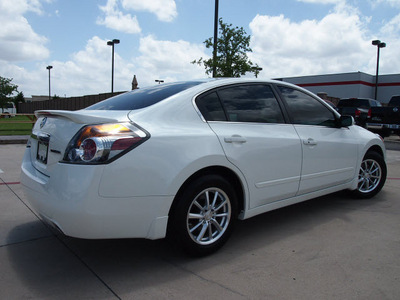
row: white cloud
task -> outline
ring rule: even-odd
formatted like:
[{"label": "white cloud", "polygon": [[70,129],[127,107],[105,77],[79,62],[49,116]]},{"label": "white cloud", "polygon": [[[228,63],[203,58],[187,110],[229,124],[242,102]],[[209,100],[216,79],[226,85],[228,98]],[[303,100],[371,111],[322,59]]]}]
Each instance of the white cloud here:
[{"label": "white cloud", "polygon": [[42,14],[40,2],[37,0],[18,0],[12,1],[4,0],[0,0],[0,17],[1,21],[0,32],[0,60],[9,61],[22,61],[37,60],[47,58],[49,55],[49,51],[45,46],[47,39],[34,31],[28,21],[23,15],[30,11],[40,14]]},{"label": "white cloud", "polygon": [[[87,42],[85,49],[73,54],[70,60],[65,62],[57,61],[52,62],[53,67],[52,72],[53,79],[52,80],[52,90],[58,95],[62,95],[74,96],[103,93],[111,91],[111,52],[110,47],[105,43],[108,41],[95,36]],[[133,65],[126,62],[115,51],[114,60],[114,91],[123,90],[128,90],[132,79],[131,70]]]},{"label": "white cloud", "polygon": [[[123,91],[130,90],[133,75],[137,76],[139,87],[143,87],[155,84],[155,79],[162,79],[166,82],[185,80],[206,77],[204,68],[189,63],[200,57],[208,57],[204,52],[205,48],[202,44],[194,44],[180,40],[175,42],[158,40],[153,36],[148,36],[140,39],[139,56],[128,61],[120,57],[116,51],[115,56],[114,79],[114,91]],[[54,61],[47,63],[53,66],[51,73],[51,91],[52,95],[56,94],[62,97],[66,95],[68,97],[109,92],[111,88],[111,51],[105,40],[95,36],[88,41],[84,49],[75,53],[66,61]],[[13,83],[18,85],[20,90],[28,97],[32,95],[46,95],[48,91],[48,72],[46,68],[47,64],[41,62],[32,72],[9,63],[0,63],[0,70],[14,79]]]},{"label": "white cloud", "polygon": [[400,14],[398,14],[398,15],[384,25],[381,30],[381,33],[392,36],[393,38],[395,37],[399,37],[400,35]]},{"label": "white cloud", "polygon": [[357,15],[340,12],[336,12],[327,15],[321,20],[305,20],[299,23],[293,22],[282,15],[278,16],[265,16],[257,15],[249,25],[252,32],[251,46],[253,50],[250,57],[264,69],[260,75],[271,77],[295,76],[341,72],[366,71],[370,50],[370,41],[366,36],[364,26]]},{"label": "white cloud", "polygon": [[[136,11],[146,11],[155,14],[160,21],[171,22],[177,15],[176,5],[174,0],[145,0],[147,1],[139,0],[108,0],[105,6],[99,6],[100,10],[104,13],[104,16],[99,17],[96,23],[118,31],[133,34],[140,33],[141,29],[136,16],[135,16],[123,12],[129,10]],[[119,8],[121,4],[122,8]]]},{"label": "white cloud", "polygon": [[104,25],[109,28],[122,32],[133,34],[140,33],[141,31],[138,20],[137,20],[136,16],[132,16],[129,14],[123,14],[118,8],[118,4],[117,0],[108,0],[106,5],[98,7],[103,11],[105,16],[98,18],[96,23],[100,25]]},{"label": "white cloud", "polygon": [[[383,26],[378,34],[370,40],[378,39],[386,43],[386,47],[381,49],[380,55],[380,73],[399,73],[400,67],[400,60],[398,59],[399,55],[398,55],[400,47],[400,13],[390,20]],[[374,51],[376,52],[376,47]]]},{"label": "white cloud", "polygon": [[[107,41],[95,36],[88,41],[84,49],[72,54],[70,60],[64,61],[52,61],[46,64],[42,62],[37,64],[33,72],[12,64],[4,62],[0,64],[0,68],[1,72],[9,75],[6,77],[14,78],[13,83],[18,85],[20,91],[23,91],[26,97],[33,95],[47,95],[48,91],[48,72],[45,67],[49,64],[53,66],[51,70],[51,91],[52,95],[56,94],[62,97],[66,95],[67,97],[110,92],[111,88],[111,49],[106,43]],[[126,62],[115,52],[115,59],[114,90],[128,90],[132,79],[132,64]]]},{"label": "white cloud", "polygon": [[7,0],[0,0],[0,11],[5,14],[20,15],[30,11],[34,12],[38,14],[42,14],[41,0],[15,0],[11,1]]},{"label": "white cloud", "polygon": [[160,21],[170,22],[177,17],[177,13],[176,4],[174,0],[145,0],[147,1],[141,0],[122,0],[122,4],[124,8],[128,10],[143,11],[147,11],[156,15]]},{"label": "white cloud", "polygon": [[202,44],[194,44],[181,40],[175,42],[171,41],[161,41],[150,35],[141,39],[139,50],[141,54],[136,60],[136,64],[135,74],[138,76],[139,86],[144,86],[154,84],[154,79],[162,79],[166,81],[175,81],[206,77],[204,68],[191,64],[192,61],[201,57],[208,57],[204,52],[205,48]]},{"label": "white cloud", "polygon": [[376,1],[372,2],[372,5],[384,4],[386,3],[393,7],[398,8],[400,8],[400,1],[398,0],[376,0],[378,1],[374,0]]}]

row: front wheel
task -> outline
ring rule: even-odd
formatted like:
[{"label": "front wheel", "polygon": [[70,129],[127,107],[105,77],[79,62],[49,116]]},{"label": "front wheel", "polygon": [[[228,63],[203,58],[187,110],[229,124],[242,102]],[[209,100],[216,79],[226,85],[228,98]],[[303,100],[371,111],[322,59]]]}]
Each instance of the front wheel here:
[{"label": "front wheel", "polygon": [[359,170],[358,183],[358,188],[352,193],[358,198],[370,198],[377,194],[382,188],[386,180],[387,171],[386,164],[382,156],[375,152],[368,152],[363,159]]},{"label": "front wheel", "polygon": [[171,227],[168,234],[174,236],[186,252],[192,255],[201,256],[213,253],[225,244],[231,233],[237,217],[237,200],[235,192],[230,183],[222,177],[217,175],[207,175],[196,180],[187,186],[177,200],[178,202],[171,216]]}]

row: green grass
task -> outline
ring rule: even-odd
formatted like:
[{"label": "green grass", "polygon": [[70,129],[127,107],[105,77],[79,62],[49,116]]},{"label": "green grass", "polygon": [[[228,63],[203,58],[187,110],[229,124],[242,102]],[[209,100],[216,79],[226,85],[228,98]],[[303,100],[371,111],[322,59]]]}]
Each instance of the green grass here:
[{"label": "green grass", "polygon": [[22,121],[23,122],[30,121],[30,119],[26,116],[14,116],[16,117],[6,118],[0,118],[0,136],[3,135],[30,135],[32,130],[33,124],[31,123],[13,123]]}]

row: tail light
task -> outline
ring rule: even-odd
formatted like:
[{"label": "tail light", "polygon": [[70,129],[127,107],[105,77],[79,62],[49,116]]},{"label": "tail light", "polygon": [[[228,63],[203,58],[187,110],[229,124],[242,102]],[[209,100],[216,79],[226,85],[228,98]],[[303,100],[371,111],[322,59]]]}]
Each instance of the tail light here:
[{"label": "tail light", "polygon": [[82,164],[95,164],[108,163],[116,159],[139,145],[149,138],[151,136],[143,129],[130,123],[117,123],[113,124],[88,125],[82,128],[74,137],[68,145],[62,162]]},{"label": "tail light", "polygon": [[371,107],[368,111],[367,118],[371,118],[372,114],[371,111]]},{"label": "tail light", "polygon": [[362,112],[358,109],[356,109],[355,113],[355,117],[360,117],[361,113]]}]

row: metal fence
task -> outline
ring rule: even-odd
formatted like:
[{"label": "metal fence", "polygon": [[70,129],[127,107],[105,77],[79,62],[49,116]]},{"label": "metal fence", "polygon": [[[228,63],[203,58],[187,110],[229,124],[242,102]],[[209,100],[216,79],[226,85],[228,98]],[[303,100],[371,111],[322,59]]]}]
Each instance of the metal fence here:
[{"label": "metal fence", "polygon": [[25,114],[31,114],[38,110],[67,110],[72,111],[82,109],[87,107],[93,104],[101,101],[113,96],[123,93],[124,92],[115,92],[113,93],[106,93],[94,95],[90,95],[75,97],[61,98],[43,101],[39,101],[23,103],[18,103],[17,112]]}]

